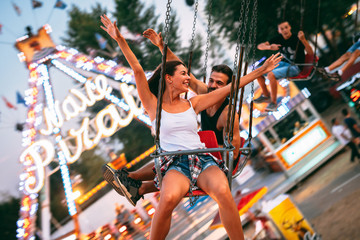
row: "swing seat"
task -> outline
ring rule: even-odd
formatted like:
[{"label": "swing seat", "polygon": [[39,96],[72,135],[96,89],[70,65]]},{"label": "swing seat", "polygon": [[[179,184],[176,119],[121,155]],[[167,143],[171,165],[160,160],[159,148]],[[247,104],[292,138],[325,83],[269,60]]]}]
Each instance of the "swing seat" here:
[{"label": "swing seat", "polygon": [[319,59],[316,55],[315,59],[315,63],[313,63],[314,59],[314,55],[306,54],[305,56],[305,60],[304,64],[295,64],[298,66],[303,66],[303,67],[302,71],[298,75],[294,77],[290,77],[289,80],[300,81],[310,80],[313,76],[315,73],[316,68],[314,67],[316,66]]},{"label": "swing seat", "polygon": [[349,79],[354,75],[359,72],[360,72],[360,62],[358,62],[354,64],[349,68],[345,71],[343,73],[341,77],[341,82],[343,82]]},{"label": "swing seat", "polygon": [[[217,148],[219,147],[218,144],[214,131],[208,130],[204,131],[199,131],[198,134],[200,138],[200,141],[205,144],[206,148]],[[207,195],[203,190],[199,189],[193,191],[193,196],[202,196]],[[214,152],[210,154],[219,159],[222,159],[222,156],[220,152]],[[237,171],[240,162],[240,158],[233,170],[232,175],[234,175]],[[245,142],[245,139],[241,137],[240,144],[240,148],[242,148]],[[188,192],[185,196],[185,197],[189,197],[189,193]],[[241,152],[239,152],[239,157],[241,154]]]}]

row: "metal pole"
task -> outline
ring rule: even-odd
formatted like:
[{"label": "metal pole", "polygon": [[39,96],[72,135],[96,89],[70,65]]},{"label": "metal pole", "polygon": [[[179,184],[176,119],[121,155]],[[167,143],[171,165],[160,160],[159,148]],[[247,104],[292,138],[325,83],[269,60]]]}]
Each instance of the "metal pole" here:
[{"label": "metal pole", "polygon": [[45,179],[44,186],[42,192],[42,198],[43,198],[41,202],[41,225],[42,235],[42,239],[50,239],[50,224],[51,220],[50,203],[50,183],[49,179],[50,175],[48,175],[49,172],[48,167],[45,167]]}]

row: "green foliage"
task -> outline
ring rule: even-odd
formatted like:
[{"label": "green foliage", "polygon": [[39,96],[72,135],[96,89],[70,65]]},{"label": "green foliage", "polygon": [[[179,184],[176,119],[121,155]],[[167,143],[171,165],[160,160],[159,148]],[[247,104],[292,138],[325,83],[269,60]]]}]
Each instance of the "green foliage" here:
[{"label": "green foliage", "polygon": [[123,151],[119,152],[118,155],[122,152],[124,152],[127,160],[129,162],[154,145],[154,141],[149,128],[142,123],[134,119],[128,126],[121,129],[114,134],[113,137],[118,138],[124,146]]},{"label": "green foliage", "polygon": [[10,196],[6,197],[2,196],[2,201],[0,204],[0,231],[1,239],[6,239],[10,240],[12,239],[16,239],[16,231],[17,227],[16,223],[18,219],[20,206],[20,199]]},{"label": "green foliage", "polygon": [[[95,37],[95,33],[102,33],[103,31],[100,27],[100,16],[106,13],[106,10],[102,8],[98,2],[96,6],[92,7],[90,13],[85,12],[80,10],[77,6],[73,5],[69,13],[71,19],[69,22],[68,29],[66,32],[67,36],[62,39],[67,46],[76,48],[80,51],[85,53],[88,52],[88,48],[96,49],[100,47]],[[109,37],[102,34],[104,37],[109,39]]]}]

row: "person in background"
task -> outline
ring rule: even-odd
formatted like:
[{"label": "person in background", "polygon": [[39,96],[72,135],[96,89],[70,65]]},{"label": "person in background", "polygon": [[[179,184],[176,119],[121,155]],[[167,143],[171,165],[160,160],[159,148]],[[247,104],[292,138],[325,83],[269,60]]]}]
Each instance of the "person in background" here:
[{"label": "person in background", "polygon": [[[360,56],[360,37],[342,56],[328,66],[324,68],[317,68],[317,71],[321,74],[323,78],[332,80],[336,81],[340,81],[342,76],[344,72],[348,69],[354,64],[356,59]],[[342,68],[335,72],[331,73],[334,70],[344,64],[345,62],[345,64]]]},{"label": "person in background", "polygon": [[350,129],[351,132],[353,137],[355,138],[355,142],[358,146],[360,144],[359,139],[360,141],[360,128],[355,119],[353,118],[348,110],[349,109],[344,108],[342,111],[342,113],[345,118],[344,117],[344,122],[348,129]]},{"label": "person in background", "polygon": [[257,47],[260,50],[280,51],[283,57],[277,68],[267,74],[270,84],[270,93],[265,84],[265,78],[263,75],[257,79],[262,91],[262,95],[253,101],[256,103],[268,102],[269,103],[265,109],[267,111],[277,111],[277,80],[289,77],[296,77],[301,71],[302,66],[293,65],[293,63],[298,64],[303,64],[305,61],[305,56],[304,49],[308,55],[313,55],[313,50],[306,39],[303,31],[298,32],[297,36],[292,34],[290,25],[288,21],[281,21],[278,25],[278,32],[280,35],[268,41],[259,44]]},{"label": "person in background", "polygon": [[360,154],[358,151],[357,147],[353,141],[353,138],[349,129],[339,123],[339,121],[337,118],[333,118],[331,121],[332,127],[332,132],[335,137],[339,140],[341,144],[350,147],[351,151],[351,156],[350,161],[353,162],[355,161],[355,157],[357,157],[359,161],[360,159]]}]

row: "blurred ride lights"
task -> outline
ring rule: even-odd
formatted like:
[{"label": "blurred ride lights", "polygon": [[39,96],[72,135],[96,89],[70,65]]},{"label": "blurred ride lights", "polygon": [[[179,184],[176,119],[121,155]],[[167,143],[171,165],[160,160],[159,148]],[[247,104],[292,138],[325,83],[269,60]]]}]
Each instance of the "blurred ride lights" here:
[{"label": "blurred ride lights", "polygon": [[137,225],[137,224],[141,223],[142,219],[139,217],[137,217],[134,221],[135,224]]},{"label": "blurred ride lights", "polygon": [[153,207],[151,208],[147,211],[147,212],[149,216],[152,216],[155,212],[155,208]]},{"label": "blurred ride lights", "polygon": [[125,226],[123,226],[119,228],[119,232],[122,233],[126,231],[127,229],[127,227]]},{"label": "blurred ride lights", "polygon": [[108,240],[112,238],[112,235],[111,234],[107,234],[104,238],[104,240]]}]

